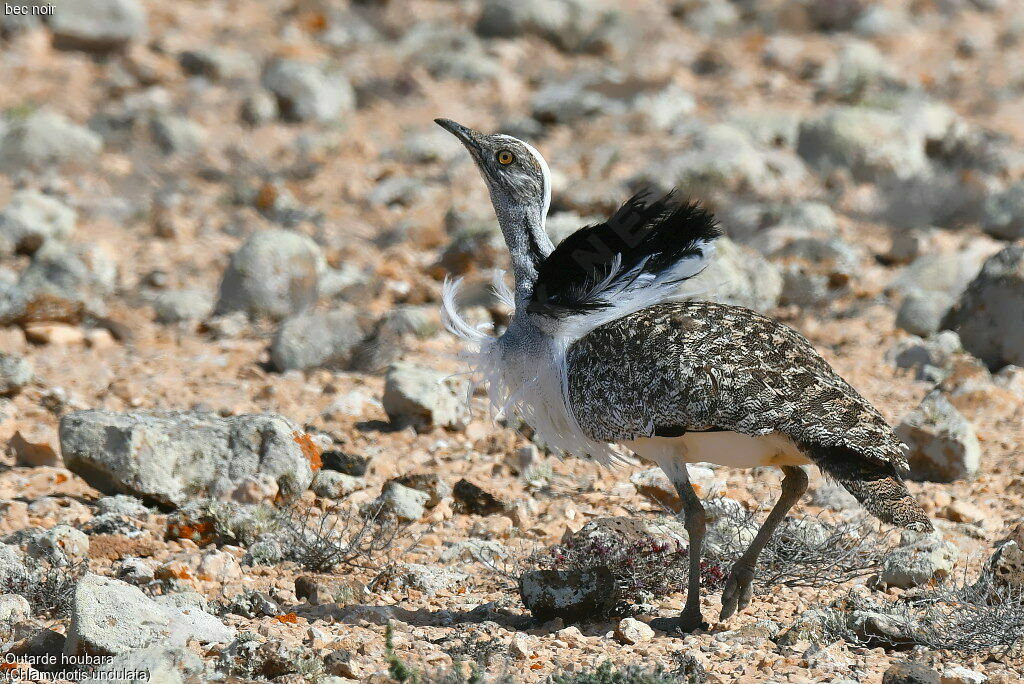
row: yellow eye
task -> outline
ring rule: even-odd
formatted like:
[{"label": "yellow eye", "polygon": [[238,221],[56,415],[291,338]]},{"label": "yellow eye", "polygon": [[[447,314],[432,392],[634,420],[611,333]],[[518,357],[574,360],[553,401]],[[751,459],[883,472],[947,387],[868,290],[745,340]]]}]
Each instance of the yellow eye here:
[{"label": "yellow eye", "polygon": [[497,160],[500,164],[504,165],[508,165],[512,163],[515,159],[513,153],[508,150],[502,150],[497,153]]}]

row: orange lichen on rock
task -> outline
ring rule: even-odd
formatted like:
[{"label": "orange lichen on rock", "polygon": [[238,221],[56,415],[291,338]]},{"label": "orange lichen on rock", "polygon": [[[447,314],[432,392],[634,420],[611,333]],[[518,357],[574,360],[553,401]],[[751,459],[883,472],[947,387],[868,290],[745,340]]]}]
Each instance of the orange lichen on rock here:
[{"label": "orange lichen on rock", "polygon": [[199,545],[205,545],[213,542],[216,536],[213,523],[208,521],[203,521],[192,524],[174,523],[168,523],[167,537],[171,539],[187,539]]},{"label": "orange lichen on rock", "polygon": [[308,460],[313,471],[318,471],[323,466],[321,457],[322,451],[312,440],[311,436],[306,433],[301,433],[297,431],[293,433],[293,439],[300,447],[304,455]]}]

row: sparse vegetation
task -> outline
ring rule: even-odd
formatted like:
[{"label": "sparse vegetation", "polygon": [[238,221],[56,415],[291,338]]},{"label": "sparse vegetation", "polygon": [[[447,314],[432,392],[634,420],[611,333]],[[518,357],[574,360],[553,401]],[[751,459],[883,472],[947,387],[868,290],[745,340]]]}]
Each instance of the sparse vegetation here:
[{"label": "sparse vegetation", "polygon": [[378,506],[370,510],[361,512],[350,509],[331,508],[323,511],[314,508],[292,509],[284,519],[283,529],[287,550],[287,557],[311,572],[327,572],[341,566],[377,569],[387,563],[379,563],[378,559],[388,559],[397,552],[396,543],[403,538],[407,526],[385,514],[382,507]]},{"label": "sparse vegetation", "polygon": [[34,614],[43,614],[55,618],[67,617],[70,613],[76,584],[89,568],[86,561],[61,566],[49,563],[30,555],[25,555],[23,571],[5,574],[0,584],[0,594],[19,594],[27,600]]},{"label": "sparse vegetation", "polygon": [[[755,590],[766,590],[779,585],[794,587],[823,587],[870,575],[877,571],[890,548],[889,533],[881,533],[877,523],[871,521],[834,523],[815,515],[788,516],[773,536],[760,556],[756,569]],[[714,506],[720,517],[710,528],[704,554],[728,567],[745,551],[759,525],[755,511],[733,506]]]},{"label": "sparse vegetation", "polygon": [[[531,562],[540,569],[579,570],[601,566],[608,568],[618,588],[619,603],[616,607],[618,612],[627,613],[639,606],[678,591],[684,591],[688,576],[688,553],[686,548],[679,545],[652,539],[647,539],[619,545],[600,539],[589,539],[556,545],[532,557]],[[714,561],[701,561],[702,583],[705,587],[720,588],[726,577],[726,570]]]},{"label": "sparse vegetation", "polygon": [[[619,599],[613,614],[625,614],[671,593],[685,591],[688,574],[688,550],[682,541],[651,537],[634,540],[604,535],[592,535],[575,538],[517,559],[486,563],[492,570],[514,582],[526,570],[540,569],[563,570],[581,570],[606,566],[614,578]],[[780,585],[794,587],[820,587],[866,576],[876,572],[889,549],[888,537],[870,522],[829,522],[817,516],[792,516],[785,521],[762,554],[757,567],[756,587],[767,588]],[[757,514],[735,505],[729,506],[712,499],[705,503],[717,515],[709,528],[702,561],[702,585],[713,591],[722,588],[730,566],[746,549],[758,527]]]},{"label": "sparse vegetation", "polygon": [[707,675],[703,668],[690,656],[681,656],[677,668],[669,670],[662,666],[647,668],[632,665],[617,669],[607,660],[594,669],[572,674],[557,674],[550,677],[550,684],[701,684],[706,681]]},{"label": "sparse vegetation", "polygon": [[416,669],[406,664],[394,651],[394,631],[391,622],[388,622],[385,630],[385,655],[389,673],[397,682],[410,682],[410,684],[418,684],[420,681],[420,674]]},{"label": "sparse vegetation", "polygon": [[976,654],[983,653],[999,658],[1018,659],[1024,656],[1024,591],[1021,587],[994,586],[986,576],[987,568],[976,582],[970,583],[966,578],[913,594],[904,600],[881,606],[874,602],[867,608],[897,627],[895,637],[875,632],[868,634],[856,627],[850,616],[863,607],[859,598],[849,595],[832,602],[825,610],[824,626],[827,639],[843,639],[850,643],[891,648],[919,645],[934,649]]}]

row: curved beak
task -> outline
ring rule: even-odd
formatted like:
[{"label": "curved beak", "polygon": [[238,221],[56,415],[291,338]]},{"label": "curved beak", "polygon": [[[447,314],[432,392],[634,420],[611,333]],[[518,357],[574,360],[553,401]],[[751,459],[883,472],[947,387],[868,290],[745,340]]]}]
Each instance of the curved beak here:
[{"label": "curved beak", "polygon": [[477,152],[480,148],[479,138],[483,137],[481,133],[449,119],[438,118],[433,121],[447,131],[451,133],[461,141],[471,152]]}]

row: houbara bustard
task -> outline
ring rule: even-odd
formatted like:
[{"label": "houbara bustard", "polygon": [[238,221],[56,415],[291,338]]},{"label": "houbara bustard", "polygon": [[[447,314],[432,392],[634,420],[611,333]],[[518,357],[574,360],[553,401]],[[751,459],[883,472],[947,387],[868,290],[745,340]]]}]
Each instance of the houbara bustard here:
[{"label": "houbara bustard", "polygon": [[700,557],[706,525],[704,508],[689,481],[686,463],[707,462],[733,467],[778,466],[784,473],[781,496],[746,551],[731,568],[722,597],[721,620],[749,605],[756,559],[783,518],[808,487],[804,465],[815,465],[850,491],[868,511],[885,522],[921,532],[933,527],[901,479],[908,466],[903,445],[877,410],[835,372],[800,333],[747,308],[702,301],[680,301],[680,284],[701,272],[712,257],[719,232],[714,217],[698,205],[677,201],[671,194],[656,201],[641,193],[629,200],[605,222],[578,230],[554,247],[544,228],[552,190],[547,163],[531,145],[510,136],[483,134],[448,119],[435,120],[465,145],[485,180],[512,262],[514,293],[497,276],[494,289],[515,311],[504,333],[496,338],[468,324],[456,310],[459,280],[445,283],[442,309],[448,329],[475,346],[476,370],[488,385],[490,400],[499,411],[518,413],[545,445],[564,453],[608,463],[621,459],[621,446],[662,467],[681,497],[690,546],[688,592],[681,616],[658,626],[686,631],[707,627],[700,610]]}]

